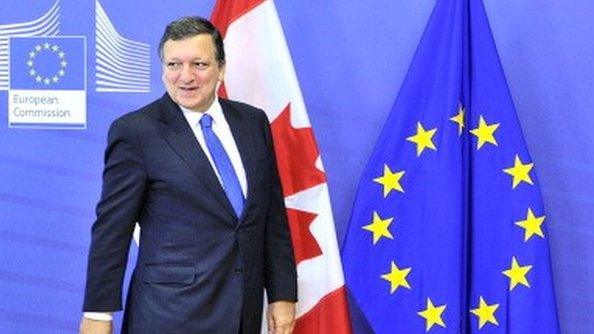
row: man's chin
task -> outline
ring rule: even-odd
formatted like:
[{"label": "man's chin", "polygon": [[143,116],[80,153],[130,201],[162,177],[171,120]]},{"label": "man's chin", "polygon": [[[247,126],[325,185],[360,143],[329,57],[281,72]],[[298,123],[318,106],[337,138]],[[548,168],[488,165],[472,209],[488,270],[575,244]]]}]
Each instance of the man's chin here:
[{"label": "man's chin", "polygon": [[209,106],[205,106],[201,104],[195,103],[189,103],[182,101],[178,102],[178,104],[182,107],[190,110],[195,111],[203,112],[207,110]]}]

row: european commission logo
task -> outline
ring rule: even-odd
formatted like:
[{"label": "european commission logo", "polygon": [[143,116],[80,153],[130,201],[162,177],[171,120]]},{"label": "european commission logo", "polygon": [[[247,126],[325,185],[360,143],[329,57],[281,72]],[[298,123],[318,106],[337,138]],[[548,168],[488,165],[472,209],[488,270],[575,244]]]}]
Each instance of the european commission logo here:
[{"label": "european commission logo", "polygon": [[86,47],[85,38],[81,36],[48,36],[44,37],[13,37],[9,39],[10,57],[10,79],[8,99],[9,127],[34,128],[55,128],[82,129],[86,128]]}]

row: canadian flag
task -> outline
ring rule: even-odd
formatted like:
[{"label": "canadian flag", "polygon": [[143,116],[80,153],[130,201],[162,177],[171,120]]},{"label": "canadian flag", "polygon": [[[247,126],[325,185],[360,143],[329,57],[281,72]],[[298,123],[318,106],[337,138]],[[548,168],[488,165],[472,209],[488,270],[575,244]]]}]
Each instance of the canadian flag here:
[{"label": "canadian flag", "polygon": [[225,82],[219,93],[264,109],[270,120],[294,248],[298,274],[298,288],[297,321],[294,333],[351,333],[345,287],[325,173],[279,18],[273,0],[217,0],[211,19],[224,36],[227,58]]}]

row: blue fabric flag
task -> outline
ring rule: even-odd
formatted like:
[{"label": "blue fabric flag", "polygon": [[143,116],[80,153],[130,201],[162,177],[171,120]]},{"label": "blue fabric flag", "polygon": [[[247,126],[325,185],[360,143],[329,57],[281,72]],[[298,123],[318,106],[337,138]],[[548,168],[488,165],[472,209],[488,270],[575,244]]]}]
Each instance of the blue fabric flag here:
[{"label": "blue fabric flag", "polygon": [[548,246],[547,221],[533,162],[527,150],[492,35],[482,0],[437,0],[436,4],[390,114],[360,181],[342,253],[347,286],[375,333],[559,333]]},{"label": "blue fabric flag", "polygon": [[14,37],[10,39],[10,89],[31,90],[85,90],[85,41],[84,37],[45,36],[47,37]]}]

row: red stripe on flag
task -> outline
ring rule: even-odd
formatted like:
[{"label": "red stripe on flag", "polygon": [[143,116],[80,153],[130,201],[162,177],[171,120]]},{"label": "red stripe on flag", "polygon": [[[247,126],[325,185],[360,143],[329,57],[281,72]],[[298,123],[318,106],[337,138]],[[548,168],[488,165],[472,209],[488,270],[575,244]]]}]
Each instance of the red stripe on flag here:
[{"label": "red stripe on flag", "polygon": [[308,312],[297,319],[294,331],[296,333],[338,334],[351,333],[352,330],[348,313],[348,305],[346,295],[346,291],[344,286],[324,296],[309,312]]},{"label": "red stripe on flag", "polygon": [[228,94],[226,90],[226,85],[225,87],[224,80],[219,87],[217,91],[218,96],[224,98],[228,98]]},{"label": "red stripe on flag", "polygon": [[226,32],[231,23],[266,0],[218,0],[215,5],[211,19],[211,21],[219,30],[223,37],[226,35]]}]

